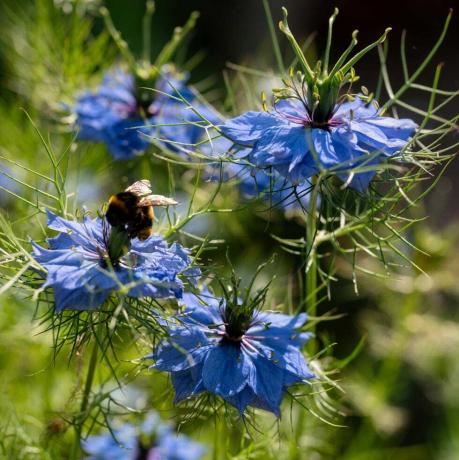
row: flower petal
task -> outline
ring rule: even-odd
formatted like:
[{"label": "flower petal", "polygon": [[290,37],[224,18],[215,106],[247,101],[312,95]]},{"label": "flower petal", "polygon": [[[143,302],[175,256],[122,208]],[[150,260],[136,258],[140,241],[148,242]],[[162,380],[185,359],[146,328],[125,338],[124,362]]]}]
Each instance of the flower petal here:
[{"label": "flower petal", "polygon": [[180,372],[172,372],[171,377],[172,383],[174,387],[175,393],[174,403],[178,403],[181,401],[205,391],[202,379],[202,371],[203,365],[199,364],[195,366]]},{"label": "flower petal", "polygon": [[378,109],[374,102],[370,102],[370,104],[366,104],[364,100],[357,96],[353,101],[349,102],[345,102],[336,107],[334,112],[333,119],[348,119],[361,120],[376,117],[378,113]]},{"label": "flower petal", "polygon": [[384,154],[390,156],[398,152],[406,146],[407,142],[400,139],[389,139],[380,128],[372,124],[365,122],[350,121],[351,130],[356,133],[359,143],[363,144],[364,148],[368,146],[372,151],[369,152],[374,154],[374,151],[379,151]]},{"label": "flower petal", "polygon": [[182,321],[188,324],[192,324],[210,326],[222,324],[223,320],[220,311],[220,303],[209,291],[205,286],[199,295],[199,296],[189,293],[184,294],[183,299],[180,303],[185,307],[185,311],[178,318]]},{"label": "flower petal", "polygon": [[372,119],[366,120],[366,123],[378,127],[388,138],[392,139],[396,139],[407,140],[412,136],[413,136],[418,126],[415,122],[410,119],[398,119],[390,117],[376,117]]},{"label": "flower petal", "polygon": [[79,245],[88,250],[96,252],[97,244],[103,242],[102,227],[102,221],[99,219],[86,219],[83,223],[65,219],[48,210],[47,211],[47,225],[49,228],[68,235],[73,240],[76,245]]},{"label": "flower petal", "polygon": [[155,360],[153,367],[162,371],[179,372],[191,368],[202,362],[207,357],[213,346],[207,338],[205,334],[198,329],[189,329],[180,327],[174,330],[168,340],[163,340],[149,357]]},{"label": "flower petal", "polygon": [[[254,322],[257,326],[260,322],[265,330],[267,325],[279,328],[288,328],[292,330],[299,328],[305,324],[309,316],[305,313],[301,313],[295,316],[287,315],[277,312],[273,312],[263,311],[258,313],[254,319],[253,324]],[[253,328],[249,328],[249,332],[251,332]]]},{"label": "flower petal", "polygon": [[280,405],[283,394],[283,370],[272,362],[260,355],[251,352],[251,359],[257,372],[251,372],[248,384],[265,408],[278,416],[280,415]]},{"label": "flower petal", "polygon": [[220,128],[224,134],[235,142],[245,145],[253,145],[255,141],[263,137],[267,129],[287,123],[287,122],[271,114],[264,112],[249,111],[237,117],[227,120]]},{"label": "flower petal", "polygon": [[253,365],[247,355],[241,352],[240,348],[237,344],[227,343],[221,343],[210,351],[204,363],[203,374],[203,382],[207,390],[223,397],[232,396],[240,392],[247,383],[249,377],[253,372]]}]

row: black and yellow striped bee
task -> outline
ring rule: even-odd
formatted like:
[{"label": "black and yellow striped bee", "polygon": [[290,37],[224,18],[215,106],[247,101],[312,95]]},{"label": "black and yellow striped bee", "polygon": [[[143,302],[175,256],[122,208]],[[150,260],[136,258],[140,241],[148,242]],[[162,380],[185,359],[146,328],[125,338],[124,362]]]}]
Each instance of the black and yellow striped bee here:
[{"label": "black and yellow striped bee", "polygon": [[137,238],[141,240],[145,240],[152,234],[152,230],[154,215],[153,206],[168,206],[177,204],[176,200],[159,195],[155,195],[151,193],[151,185],[149,180],[141,180],[134,183],[123,191],[111,196],[108,203],[108,208],[105,216],[109,224],[113,227],[122,227],[126,230],[130,238]]}]

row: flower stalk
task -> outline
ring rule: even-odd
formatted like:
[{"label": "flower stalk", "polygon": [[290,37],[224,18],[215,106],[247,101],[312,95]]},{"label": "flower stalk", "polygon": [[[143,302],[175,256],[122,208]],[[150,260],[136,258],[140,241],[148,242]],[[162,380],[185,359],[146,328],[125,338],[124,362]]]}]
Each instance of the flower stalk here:
[{"label": "flower stalk", "polygon": [[97,339],[102,328],[102,322],[100,321],[98,325],[98,332],[92,348],[90,359],[81,402],[79,419],[75,427],[76,433],[73,454],[74,460],[79,458],[81,438],[82,438],[82,430],[85,419],[86,419],[88,406],[90,393],[93,385],[98,358],[99,344]]}]

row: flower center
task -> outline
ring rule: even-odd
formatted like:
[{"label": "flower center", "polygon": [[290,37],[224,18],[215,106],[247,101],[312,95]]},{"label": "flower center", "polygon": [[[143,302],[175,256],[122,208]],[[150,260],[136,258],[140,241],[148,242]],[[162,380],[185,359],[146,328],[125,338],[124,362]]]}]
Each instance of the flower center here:
[{"label": "flower center", "polygon": [[243,339],[246,332],[251,326],[253,315],[253,309],[240,305],[228,305],[225,310],[223,316],[225,327],[225,333],[222,340],[231,342],[232,343],[240,343]]},{"label": "flower center", "polygon": [[119,268],[121,258],[129,253],[131,239],[127,231],[122,226],[114,226],[104,225],[103,233],[104,235],[104,247],[98,247],[97,251],[100,258],[100,264],[103,269],[112,268],[116,270]]}]

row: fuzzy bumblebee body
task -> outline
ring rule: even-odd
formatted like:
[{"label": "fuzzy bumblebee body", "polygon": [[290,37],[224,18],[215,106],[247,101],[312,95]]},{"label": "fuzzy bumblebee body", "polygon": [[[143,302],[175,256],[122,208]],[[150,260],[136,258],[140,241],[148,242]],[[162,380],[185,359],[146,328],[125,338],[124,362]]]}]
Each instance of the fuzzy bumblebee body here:
[{"label": "fuzzy bumblebee body", "polygon": [[151,186],[149,180],[142,180],[134,183],[124,191],[111,196],[108,203],[108,208],[105,216],[109,224],[113,227],[122,228],[126,230],[130,238],[137,238],[141,240],[146,240],[152,233],[152,229],[154,217],[153,206],[166,206],[178,204],[175,200],[159,195],[155,195],[151,194]]}]

